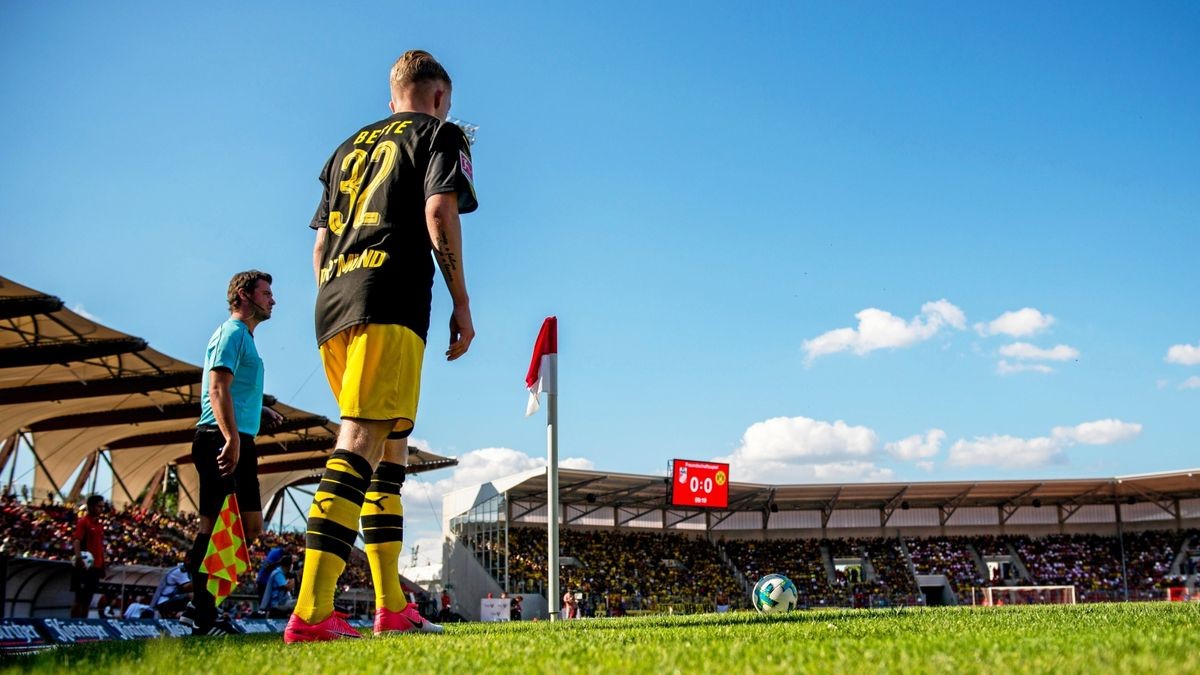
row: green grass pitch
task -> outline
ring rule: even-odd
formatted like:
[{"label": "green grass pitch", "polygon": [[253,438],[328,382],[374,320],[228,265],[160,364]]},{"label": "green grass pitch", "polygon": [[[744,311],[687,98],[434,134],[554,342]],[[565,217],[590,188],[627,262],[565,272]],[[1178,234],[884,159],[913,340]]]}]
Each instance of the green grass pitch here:
[{"label": "green grass pitch", "polygon": [[991,608],[916,608],[893,610],[822,610],[763,617],[752,613],[497,624],[451,624],[444,635],[412,635],[285,647],[279,636],[252,636],[96,644],[3,660],[3,672],[122,673],[251,673],[290,674],[441,673],[708,673],[717,674],[761,672],[902,673],[1200,673],[1200,604],[1139,603]]}]

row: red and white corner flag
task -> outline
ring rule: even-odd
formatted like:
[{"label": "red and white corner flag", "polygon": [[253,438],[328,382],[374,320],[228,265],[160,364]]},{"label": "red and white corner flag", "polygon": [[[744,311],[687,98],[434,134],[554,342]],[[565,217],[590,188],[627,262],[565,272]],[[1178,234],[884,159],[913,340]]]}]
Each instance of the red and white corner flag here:
[{"label": "red and white corner flag", "polygon": [[526,384],[530,394],[526,412],[527,417],[538,411],[540,407],[539,395],[544,392],[557,395],[557,318],[552,316],[545,319],[536,341],[529,369],[526,378]]},{"label": "red and white corner flag", "polygon": [[539,397],[544,391],[547,395],[547,535],[547,578],[549,589],[549,605],[551,621],[557,620],[559,611],[559,555],[560,551],[559,536],[558,444],[557,421],[557,318],[552,316],[545,319],[536,341],[526,381],[530,396],[526,416],[531,415],[541,407]]}]

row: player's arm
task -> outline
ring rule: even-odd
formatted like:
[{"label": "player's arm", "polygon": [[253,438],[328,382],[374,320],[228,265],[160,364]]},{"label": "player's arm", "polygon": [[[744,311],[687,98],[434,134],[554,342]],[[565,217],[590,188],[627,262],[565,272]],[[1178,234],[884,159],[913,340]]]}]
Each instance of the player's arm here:
[{"label": "player's arm", "polygon": [[428,231],[435,256],[453,302],[453,310],[450,322],[450,343],[446,355],[449,360],[454,360],[466,353],[475,335],[471,315],[462,256],[462,236],[458,205],[458,197],[454,191],[431,195],[426,201],[425,213]]},{"label": "player's arm", "polygon": [[313,263],[314,275],[318,288],[320,287],[320,273],[327,243],[328,231],[328,227],[321,227],[316,230],[316,235],[313,252]]},{"label": "player's arm", "polygon": [[223,476],[232,475],[236,467],[240,453],[240,441],[233,404],[231,391],[234,374],[223,368],[213,368],[210,372],[208,390],[211,406],[218,426],[226,442],[217,458],[218,466]]}]

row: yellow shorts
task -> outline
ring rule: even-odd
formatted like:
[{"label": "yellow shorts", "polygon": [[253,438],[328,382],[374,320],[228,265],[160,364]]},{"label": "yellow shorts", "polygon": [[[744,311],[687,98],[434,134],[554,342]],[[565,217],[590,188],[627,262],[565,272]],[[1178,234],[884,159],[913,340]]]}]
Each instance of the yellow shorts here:
[{"label": "yellow shorts", "polygon": [[415,423],[419,397],[424,343],[410,328],[394,324],[357,324],[333,336],[319,348],[326,375],[343,417],[370,420],[397,420],[395,432],[410,431]]}]

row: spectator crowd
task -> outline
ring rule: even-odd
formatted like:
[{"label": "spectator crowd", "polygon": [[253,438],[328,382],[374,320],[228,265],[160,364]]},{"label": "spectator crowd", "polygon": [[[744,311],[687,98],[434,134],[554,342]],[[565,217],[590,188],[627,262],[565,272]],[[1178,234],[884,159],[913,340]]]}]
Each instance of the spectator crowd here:
[{"label": "spectator crowd", "polygon": [[[588,604],[604,605],[608,614],[620,613],[621,607],[642,609],[662,605],[664,600],[689,600],[699,605],[718,604],[721,598],[745,599],[745,586],[732,576],[734,569],[749,585],[768,573],[783,573],[796,584],[801,607],[838,606],[874,607],[919,604],[923,600],[914,575],[945,575],[961,604],[971,604],[972,589],[988,585],[1075,585],[1078,602],[1122,600],[1127,577],[1130,599],[1162,599],[1168,586],[1183,585],[1183,577],[1170,574],[1175,559],[1187,541],[1200,544],[1200,530],[1151,530],[1123,534],[1126,577],[1122,576],[1120,537],[1099,535],[993,536],[949,536],[918,538],[879,538],[720,540],[713,546],[705,538],[658,532],[562,530],[562,555],[577,559],[580,566],[563,566],[563,588],[582,594],[580,613],[586,615]],[[510,528],[508,571],[515,591],[541,592],[545,582],[545,532],[539,528]],[[1012,577],[990,579],[985,562],[996,558],[1023,562],[1024,574],[1015,563],[1007,567]],[[502,546],[492,543],[486,555],[494,555]]]},{"label": "spectator crowd", "polygon": [[[179,563],[190,547],[198,526],[198,518],[192,514],[175,515],[131,506],[123,510],[108,510],[103,519],[107,566],[136,565],[170,567]],[[11,494],[0,495],[0,555],[36,558],[59,561],[71,561],[74,556],[72,537],[79,513],[76,509],[60,504],[44,503],[40,505],[24,503]],[[240,579],[234,595],[256,595],[255,577],[270,550],[280,547],[299,561],[303,559],[305,536],[303,532],[277,532],[267,530],[249,546],[251,568]],[[369,567],[364,553],[356,547],[338,585],[344,590],[372,587]]]},{"label": "spectator crowd", "polygon": [[[962,603],[970,603],[971,588],[987,585],[1074,585],[1079,602],[1123,600],[1126,586],[1131,599],[1162,598],[1167,587],[1184,584],[1182,577],[1171,575],[1172,566],[1185,544],[1200,545],[1200,530],[1153,530],[1125,533],[1123,538],[1095,534],[972,536],[812,539],[723,540],[713,543],[703,536],[658,531],[563,529],[561,533],[561,555],[570,559],[563,568],[560,591],[576,597],[578,616],[617,615],[633,612],[708,611],[717,606],[747,607],[747,586],[768,573],[783,573],[796,583],[801,606],[887,606],[919,603],[921,597],[914,575],[945,575]],[[135,564],[167,568],[180,562],[199,526],[195,517],[131,508],[106,513],[103,519],[108,567]],[[29,504],[9,495],[0,496],[0,555],[67,561],[73,560],[72,535],[79,512],[62,504]],[[513,593],[545,592],[546,536],[542,528],[511,527],[506,548],[500,540],[467,541],[490,569],[506,569]],[[304,533],[266,531],[250,548],[252,567],[242,578],[234,596],[256,596],[255,575],[272,549],[287,551],[297,562],[295,574],[300,574],[304,548]],[[343,590],[370,588],[372,582],[364,553],[356,548],[338,586]],[[1010,579],[986,579],[985,559],[1015,558]],[[104,598],[103,610],[121,612],[134,598]],[[233,617],[252,612],[251,605],[240,599],[228,608]]]},{"label": "spectator crowd", "polygon": [[[578,616],[617,616],[631,612],[690,611],[701,608],[712,612],[719,599],[733,600],[734,607],[744,595],[741,585],[724,564],[716,547],[704,538],[677,534],[617,530],[587,531],[563,529],[560,533],[561,555],[573,559],[563,569],[560,584],[564,592],[576,595]],[[544,592],[547,581],[545,573],[545,531],[537,528],[510,528],[508,571],[513,592]]]},{"label": "spectator crowd", "polygon": [[929,575],[940,574],[945,575],[961,604],[970,604],[971,588],[984,586],[983,572],[970,548],[966,538],[956,537],[905,539],[916,575]]}]

